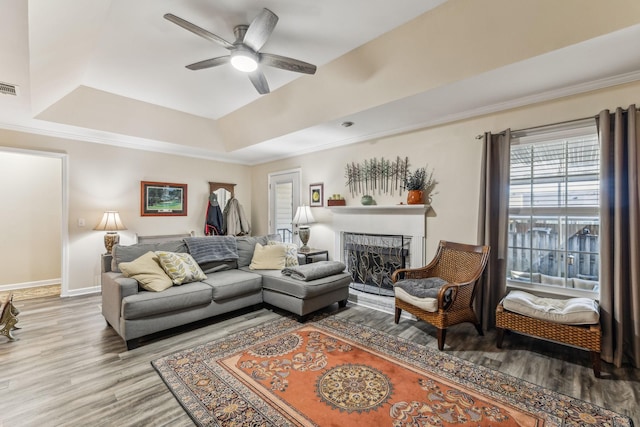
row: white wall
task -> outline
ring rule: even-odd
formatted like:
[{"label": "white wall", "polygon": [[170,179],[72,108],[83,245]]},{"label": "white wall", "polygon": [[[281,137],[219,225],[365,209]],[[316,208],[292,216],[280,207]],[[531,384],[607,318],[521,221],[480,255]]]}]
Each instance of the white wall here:
[{"label": "white wall", "polygon": [[[477,242],[477,223],[480,192],[479,183],[481,167],[481,142],[474,137],[487,131],[498,132],[508,128],[519,129],[593,116],[605,108],[614,109],[619,106],[626,107],[633,103],[640,103],[640,82],[637,82],[491,115],[338,148],[260,165],[253,168],[253,217],[259,219],[254,225],[255,234],[265,233],[267,229],[266,216],[260,216],[257,208],[267,204],[266,190],[268,173],[300,167],[302,171],[302,202],[307,204],[309,183],[324,182],[325,198],[334,193],[341,193],[347,200],[347,205],[359,204],[360,197],[351,198],[345,185],[344,170],[347,163],[358,162],[375,157],[390,159],[408,156],[413,168],[427,164],[435,169],[435,177],[438,183],[427,220],[426,257],[430,260],[440,239],[472,243]],[[317,224],[312,225],[310,246],[332,250],[335,237],[332,226],[333,214],[326,208],[312,208]],[[395,204],[404,200],[400,197],[393,197],[375,194],[377,204]],[[335,254],[331,253],[331,257],[338,258]]]},{"label": "white wall", "polygon": [[[69,206],[69,275],[68,279],[70,295],[99,290],[100,256],[104,252],[103,233],[91,230],[97,224],[105,210],[118,210],[125,225],[128,229],[119,233],[123,244],[134,243],[136,233],[141,235],[185,233],[192,230],[202,236],[210,181],[235,183],[235,195],[247,212],[251,212],[251,198],[250,171],[248,167],[205,160],[156,153],[11,131],[0,130],[0,146],[64,153],[68,154]],[[188,217],[140,217],[140,181],[155,181],[188,184]],[[78,219],[85,219],[85,227],[78,226]],[[0,247],[7,251],[6,242],[0,242]]]},{"label": "white wall", "polygon": [[0,150],[0,198],[2,205],[0,216],[2,243],[0,247],[0,257],[2,264],[0,279],[0,286],[30,283],[58,283],[61,276],[61,229],[60,225],[62,208],[61,195],[62,186],[61,177],[62,166],[60,158],[44,157]]}]

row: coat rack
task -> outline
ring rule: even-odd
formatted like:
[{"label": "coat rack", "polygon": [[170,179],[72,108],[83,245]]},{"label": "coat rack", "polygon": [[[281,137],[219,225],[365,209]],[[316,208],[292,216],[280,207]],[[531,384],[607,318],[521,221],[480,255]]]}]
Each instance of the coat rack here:
[{"label": "coat rack", "polygon": [[209,186],[210,188],[209,193],[215,192],[216,190],[220,189],[224,189],[231,193],[231,197],[234,197],[234,188],[236,184],[229,183],[215,182],[209,182]]}]

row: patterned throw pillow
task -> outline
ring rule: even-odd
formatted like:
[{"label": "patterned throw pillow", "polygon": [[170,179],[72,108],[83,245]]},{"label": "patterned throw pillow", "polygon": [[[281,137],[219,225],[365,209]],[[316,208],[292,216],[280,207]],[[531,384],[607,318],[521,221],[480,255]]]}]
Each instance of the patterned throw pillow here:
[{"label": "patterned throw pillow", "polygon": [[285,267],[291,267],[299,265],[298,258],[298,249],[297,245],[290,243],[285,243],[277,241],[270,240],[267,245],[281,245],[285,247]]},{"label": "patterned throw pillow", "polygon": [[161,265],[163,269],[171,279],[174,285],[179,285],[191,282],[205,280],[207,277],[190,254],[186,253],[179,253],[160,251],[156,251],[155,253],[158,257]]}]

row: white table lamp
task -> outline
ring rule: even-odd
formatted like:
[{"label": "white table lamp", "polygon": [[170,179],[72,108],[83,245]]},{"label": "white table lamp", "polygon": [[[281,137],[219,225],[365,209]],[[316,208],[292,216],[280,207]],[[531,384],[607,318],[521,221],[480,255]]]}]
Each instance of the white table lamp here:
[{"label": "white table lamp", "polygon": [[108,254],[112,253],[112,247],[119,242],[119,236],[117,233],[118,230],[126,230],[126,229],[121,220],[117,211],[106,211],[104,214],[102,219],[94,229],[95,230],[102,230],[107,232],[104,237],[104,243]]},{"label": "white table lamp", "polygon": [[295,215],[293,219],[293,223],[298,225],[299,229],[299,235],[302,245],[299,249],[299,252],[306,252],[310,250],[310,247],[306,245],[310,237],[310,233],[309,224],[314,223],[315,220],[312,214],[309,206],[304,205],[298,207]]}]

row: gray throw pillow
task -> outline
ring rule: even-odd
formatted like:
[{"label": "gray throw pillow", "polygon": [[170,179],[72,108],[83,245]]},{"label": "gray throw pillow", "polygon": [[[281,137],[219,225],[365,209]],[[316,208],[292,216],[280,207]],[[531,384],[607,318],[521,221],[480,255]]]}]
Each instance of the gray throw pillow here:
[{"label": "gray throw pillow", "polygon": [[112,249],[112,263],[111,270],[114,272],[122,272],[118,266],[121,262],[131,262],[150,251],[152,252],[161,251],[183,253],[187,253],[187,247],[183,240],[171,240],[171,241],[156,243],[147,243],[128,245],[114,245]]},{"label": "gray throw pillow", "polygon": [[415,279],[407,279],[401,280],[395,283],[394,286],[399,287],[409,294],[417,298],[437,298],[441,287],[447,283],[444,279],[437,277],[429,277],[431,278]]}]

